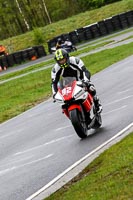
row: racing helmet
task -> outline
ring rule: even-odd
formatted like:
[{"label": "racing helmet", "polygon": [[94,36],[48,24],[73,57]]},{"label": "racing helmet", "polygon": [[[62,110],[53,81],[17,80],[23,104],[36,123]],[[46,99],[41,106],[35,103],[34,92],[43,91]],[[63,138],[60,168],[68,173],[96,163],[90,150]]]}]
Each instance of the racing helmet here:
[{"label": "racing helmet", "polygon": [[56,50],[55,54],[55,58],[56,62],[61,66],[59,67],[65,68],[69,66],[70,61],[69,60],[69,56],[68,52],[64,49],[60,49]]}]

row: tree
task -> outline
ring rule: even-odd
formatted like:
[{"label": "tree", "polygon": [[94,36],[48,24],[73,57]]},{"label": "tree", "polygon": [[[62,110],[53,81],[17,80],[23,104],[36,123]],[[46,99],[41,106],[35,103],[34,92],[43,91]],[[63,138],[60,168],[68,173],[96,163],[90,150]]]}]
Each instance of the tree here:
[{"label": "tree", "polygon": [[30,31],[30,27],[26,19],[24,14],[18,1],[19,0],[15,0],[17,7],[24,21],[25,25],[28,31],[29,29]]},{"label": "tree", "polygon": [[43,5],[45,10],[46,15],[47,15],[49,23],[52,23],[49,13],[44,0],[42,0]]},{"label": "tree", "polygon": [[4,39],[10,37],[21,34],[39,27],[42,27],[53,22],[55,22],[62,19],[66,19],[66,18],[84,11],[96,8],[101,6],[107,4],[118,1],[120,0],[4,0],[0,0],[0,39]]}]

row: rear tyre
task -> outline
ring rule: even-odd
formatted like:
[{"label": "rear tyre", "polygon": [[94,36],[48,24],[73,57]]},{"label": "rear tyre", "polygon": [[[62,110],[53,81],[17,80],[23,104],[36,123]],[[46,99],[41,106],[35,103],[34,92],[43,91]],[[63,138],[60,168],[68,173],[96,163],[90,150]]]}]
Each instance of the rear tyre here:
[{"label": "rear tyre", "polygon": [[75,110],[71,110],[69,113],[70,119],[75,130],[77,134],[81,139],[82,137],[82,139],[87,137],[87,128],[83,115],[78,109],[73,109]]}]

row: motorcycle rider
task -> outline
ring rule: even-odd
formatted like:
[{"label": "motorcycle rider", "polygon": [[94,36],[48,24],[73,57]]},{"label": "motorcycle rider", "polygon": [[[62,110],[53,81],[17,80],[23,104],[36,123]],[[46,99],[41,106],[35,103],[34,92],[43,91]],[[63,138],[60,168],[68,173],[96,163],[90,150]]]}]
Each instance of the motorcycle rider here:
[{"label": "motorcycle rider", "polygon": [[77,49],[69,39],[63,40],[60,38],[58,38],[56,45],[56,50],[61,48],[66,49],[68,53],[72,51],[76,51]]},{"label": "motorcycle rider", "polygon": [[56,49],[62,48],[63,43],[64,45],[64,40],[63,40],[60,38],[58,38],[56,45]]},{"label": "motorcycle rider", "polygon": [[64,43],[65,46],[69,48],[69,49],[68,53],[72,51],[76,51],[77,49],[69,39],[67,38]]},{"label": "motorcycle rider", "polygon": [[94,86],[91,82],[90,79],[91,75],[89,71],[86,68],[82,60],[77,57],[71,56],[69,56],[68,52],[64,49],[60,49],[62,48],[58,49],[57,49],[55,53],[55,59],[56,63],[53,68],[51,72],[52,86],[53,98],[54,98],[58,90],[57,85],[59,80],[61,76],[64,77],[76,77],[77,80],[82,80],[85,84],[87,86],[88,90],[93,96],[94,102],[96,107],[97,113],[100,113],[102,110],[102,105],[101,105],[98,97],[96,94],[96,90]]}]

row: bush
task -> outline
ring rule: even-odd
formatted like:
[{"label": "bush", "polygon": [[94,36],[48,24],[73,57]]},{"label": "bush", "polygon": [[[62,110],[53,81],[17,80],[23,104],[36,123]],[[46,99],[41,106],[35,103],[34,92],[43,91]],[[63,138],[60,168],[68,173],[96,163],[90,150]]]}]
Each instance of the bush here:
[{"label": "bush", "polygon": [[38,45],[42,44],[43,42],[44,44],[44,38],[42,30],[38,28],[34,28],[33,33],[33,35],[34,39],[33,39],[35,44]]}]

